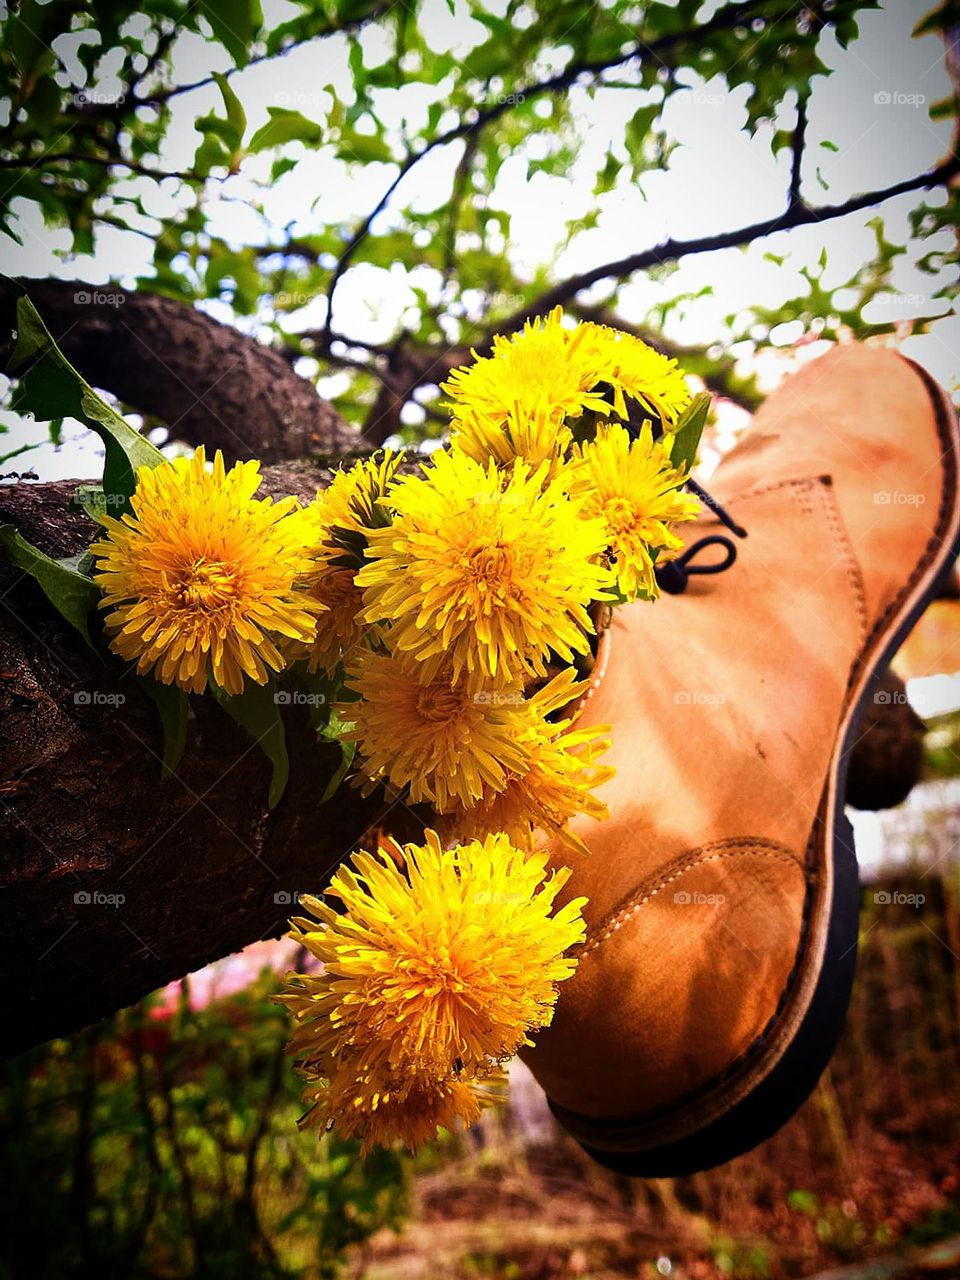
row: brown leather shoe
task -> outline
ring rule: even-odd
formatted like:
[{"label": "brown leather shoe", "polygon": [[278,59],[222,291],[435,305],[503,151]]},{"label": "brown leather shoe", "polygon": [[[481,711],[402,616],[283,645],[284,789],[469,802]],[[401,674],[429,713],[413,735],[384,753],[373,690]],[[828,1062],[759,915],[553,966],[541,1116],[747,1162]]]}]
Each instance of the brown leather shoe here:
[{"label": "brown leather shoe", "polygon": [[[733,568],[719,577],[691,578],[686,593],[618,609],[602,646],[583,721],[612,723],[615,776],[600,792],[611,808],[609,821],[576,823],[592,854],[576,864],[567,892],[588,895],[588,933],[576,975],[562,987],[553,1024],[525,1055],[563,1125],[601,1162],[624,1173],[661,1177],[713,1166],[747,1150],[779,1128],[810,1092],[831,1054],[846,1008],[855,964],[859,894],[852,836],[841,804],[858,711],[872,696],[872,683],[921,612],[946,562],[958,551],[958,427],[946,395],[917,367],[888,351],[844,346],[809,364],[765,403],[745,441],[719,467],[710,490],[749,532]],[[687,546],[723,528],[709,509],[687,535]]]}]

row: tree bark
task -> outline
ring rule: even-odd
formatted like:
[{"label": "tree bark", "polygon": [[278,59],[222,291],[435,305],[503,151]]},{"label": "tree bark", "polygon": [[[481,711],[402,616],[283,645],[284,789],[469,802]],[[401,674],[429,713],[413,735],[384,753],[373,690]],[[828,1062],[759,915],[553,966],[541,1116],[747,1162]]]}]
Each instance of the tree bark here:
[{"label": "tree bark", "polygon": [[[103,285],[53,280],[22,280],[22,284],[63,353],[93,386],[110,392],[125,405],[166,425],[172,438],[221,450],[229,460],[259,458],[265,462],[329,454],[355,447],[358,434],[279,353],[198,310],[170,298]],[[15,291],[0,278],[0,333],[14,329]],[[0,351],[0,367],[7,362]]]},{"label": "tree bark", "polygon": [[[209,698],[193,698],[187,752],[174,777],[160,784],[161,733],[156,711],[117,658],[93,655],[50,607],[32,581],[0,562],[0,879],[3,907],[0,928],[0,967],[4,976],[8,1053],[75,1031],[180,976],[258,939],[283,934],[293,893],[320,890],[334,865],[389,813],[390,830],[413,837],[421,828],[412,812],[379,796],[365,801],[347,784],[323,807],[318,800],[339,758],[335,749],[319,746],[300,707],[284,709],[292,772],[286,794],[273,811],[266,809],[269,763],[248,736]],[[73,482],[0,487],[0,520],[14,520],[26,538],[54,556],[76,553],[90,542],[94,529],[85,516],[66,510]],[[268,469],[264,490],[310,497],[330,473],[310,462]]]}]

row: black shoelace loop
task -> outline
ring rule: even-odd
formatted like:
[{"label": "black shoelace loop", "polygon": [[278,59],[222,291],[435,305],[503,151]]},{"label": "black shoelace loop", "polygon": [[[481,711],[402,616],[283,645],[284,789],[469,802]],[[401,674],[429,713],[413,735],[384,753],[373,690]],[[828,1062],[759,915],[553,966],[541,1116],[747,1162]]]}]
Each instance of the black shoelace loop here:
[{"label": "black shoelace loop", "polygon": [[[687,588],[690,576],[706,576],[724,572],[736,562],[737,548],[734,540],[723,534],[711,534],[703,537],[690,545],[676,558],[656,567],[655,576],[662,591],[668,594],[680,594]],[[747,531],[733,519],[721,504],[711,497],[703,487],[692,479],[687,482],[687,487],[716,515],[720,522],[738,538],[747,538]],[[723,559],[709,561],[703,564],[694,563],[703,551],[713,546],[723,547],[725,553]]]}]

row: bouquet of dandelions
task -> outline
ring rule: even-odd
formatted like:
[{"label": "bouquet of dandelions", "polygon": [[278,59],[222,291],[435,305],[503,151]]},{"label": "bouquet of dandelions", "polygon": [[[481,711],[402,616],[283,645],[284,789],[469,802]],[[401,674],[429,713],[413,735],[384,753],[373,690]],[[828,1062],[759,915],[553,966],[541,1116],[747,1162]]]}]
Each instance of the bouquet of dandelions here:
[{"label": "bouquet of dandelions", "polygon": [[[617,602],[656,598],[655,559],[681,547],[671,525],[695,517],[699,504],[682,491],[706,413],[705,397],[694,403],[678,366],[633,337],[590,323],[564,328],[559,310],[515,336],[495,339],[491,355],[453,373],[445,388],[452,410],[450,442],[411,474],[400,475],[395,457],[374,458],[339,474],[313,507],[311,595],[325,608],[305,660],[328,670],[341,663],[349,697],[337,708],[357,749],[357,781],[366,791],[381,785],[435,810],[447,840],[428,830],[425,843],[357,854],[336,873],[326,895],[340,905],[302,899],[311,917],[293,920],[293,935],[323,964],[321,973],[294,976],[283,999],[296,1022],[290,1049],[307,1081],[308,1123],[363,1139],[364,1149],[399,1138],[412,1148],[458,1120],[468,1125],[478,1117],[505,1062],[551,1019],[558,986],[577,966],[572,950],[585,937],[581,898],[554,905],[571,872],[550,864],[542,843],[587,852],[566,824],[577,813],[602,819],[606,809],[592,791],[613,772],[601,763],[610,727],[577,728],[575,707],[586,690],[597,612]],[[643,425],[634,433],[626,425],[631,404]]]},{"label": "bouquet of dandelions", "polygon": [[[445,387],[452,415],[449,444],[423,459],[380,453],[339,472],[311,505],[257,498],[259,463],[207,466],[203,451],[168,462],[86,389],[73,411],[107,439],[106,504],[88,507],[104,527],[83,580],[97,596],[111,650],[136,664],[167,725],[176,718],[160,695],[210,692],[248,728],[255,727],[256,697],[287,667],[334,690],[321,733],[342,739],[355,785],[433,808],[442,836],[427,829],[423,843],[353,853],[336,871],[322,901],[305,897],[291,933],[323,965],[320,971],[291,976],[282,1000],[295,1022],[289,1049],[306,1081],[307,1123],[362,1139],[364,1151],[399,1138],[411,1147],[479,1114],[508,1059],[551,1019],[559,983],[571,975],[584,934],[583,897],[556,903],[571,873],[547,854],[587,852],[567,824],[577,814],[602,820],[607,810],[594,790],[613,773],[602,762],[610,727],[577,727],[577,703],[586,690],[599,617],[619,602],[657,598],[654,566],[681,546],[671,526],[696,516],[697,502],[683,490],[706,415],[709,397],[692,397],[680,368],[635,337],[593,323],[564,326],[559,309],[453,373]],[[130,465],[119,517],[110,513],[109,471],[117,472],[118,442]],[[6,552],[30,573],[34,548],[5,535]],[[50,341],[33,313],[23,310],[21,341]],[[23,399],[45,394],[24,377]],[[50,343],[43,356],[69,368]]]}]

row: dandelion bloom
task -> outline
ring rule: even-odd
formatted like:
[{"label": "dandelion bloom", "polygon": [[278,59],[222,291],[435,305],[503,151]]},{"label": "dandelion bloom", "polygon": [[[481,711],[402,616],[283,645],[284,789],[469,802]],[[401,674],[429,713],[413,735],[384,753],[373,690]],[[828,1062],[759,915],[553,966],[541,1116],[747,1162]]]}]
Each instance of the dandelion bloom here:
[{"label": "dandelion bloom", "polygon": [[673,467],[661,444],[653,440],[651,425],[646,423],[635,440],[620,424],[601,425],[594,440],[575,448],[570,466],[571,492],[582,498],[584,513],[601,519],[605,525],[609,557],[619,591],[626,599],[655,597],[659,592],[654,574],[655,553],[677,551],[683,544],[670,527],[675,523],[695,519],[700,508],[696,498],[679,490],[688,478],[683,470]]},{"label": "dandelion bloom", "polygon": [[588,517],[569,496],[562,479],[546,480],[546,467],[535,469],[518,459],[505,474],[461,454],[441,452],[421,474],[406,477],[395,485],[389,500],[395,513],[392,526],[369,532],[368,563],[356,576],[364,592],[366,620],[388,624],[392,652],[413,658],[425,683],[447,670],[453,681],[465,680],[472,693],[502,687],[546,673],[545,659],[551,651],[567,663],[586,651],[594,629],[587,608],[592,600],[604,598],[610,575],[598,560],[607,542],[603,521]]},{"label": "dandelion bloom", "polygon": [[396,1119],[389,1126],[401,1137],[405,1102],[412,1097],[411,1115],[464,1114],[468,1100],[451,1086],[484,1080],[552,1019],[558,984],[574,972],[577,960],[564,953],[584,939],[583,899],[574,899],[554,911],[556,897],[570,875],[565,868],[548,873],[546,854],[521,852],[502,833],[445,850],[435,832],[427,831],[424,845],[390,843],[376,855],[360,852],[338,869],[325,895],[341,900],[341,912],[314,898],[301,901],[314,918],[293,920],[294,935],[323,965],[322,973],[298,975],[285,997],[296,1027],[289,1049],[315,1083],[325,1079],[330,1094],[314,1093],[336,1128],[350,1122],[355,1111],[371,1115],[383,1099],[394,1100]]},{"label": "dandelion bloom", "polygon": [[608,327],[588,322],[580,326],[583,358],[592,363],[598,382],[608,385],[612,394],[612,409],[614,414],[624,420],[628,417],[627,399],[633,400],[644,410],[659,419],[668,431],[672,428],[692,400],[691,393],[683,373],[676,360],[662,354],[634,335]]},{"label": "dandelion bloom", "polygon": [[307,563],[291,512],[297,505],[294,497],[278,502],[253,497],[261,482],[258,461],[240,462],[226,472],[220,451],[216,453],[212,471],[207,470],[202,446],[190,457],[139,469],[130,511],[120,518],[102,517],[106,535],[90,549],[98,564],[94,576],[102,592],[111,649],[137,665],[137,671],[192,692],[201,692],[210,678],[229,695],[241,694],[246,678],[260,684],[286,664],[277,644],[284,639],[304,642],[312,635],[317,608],[300,589]]},{"label": "dandelion bloom", "polygon": [[334,474],[329,486],[319,492],[315,501],[303,514],[312,525],[310,543],[314,555],[328,563],[338,562],[358,568],[363,564],[366,536],[369,530],[386,526],[390,521],[390,515],[384,504],[404,457],[387,449],[353,464],[349,469],[338,469]]},{"label": "dandelion bloom", "polygon": [[488,694],[471,694],[464,683],[454,685],[444,673],[431,682],[422,683],[410,663],[371,649],[361,649],[347,665],[347,685],[361,700],[341,703],[336,710],[353,726],[345,736],[357,744],[369,790],[382,781],[401,791],[407,789],[412,803],[429,802],[441,814],[458,805],[469,805],[505,785],[509,773],[525,770],[528,760],[514,728],[523,695],[519,688]]},{"label": "dandelion bloom", "polygon": [[568,668],[525,701],[515,727],[527,758],[524,769],[509,774],[505,785],[498,791],[488,791],[476,805],[453,813],[448,828],[459,838],[477,837],[488,831],[503,832],[521,848],[534,848],[540,833],[551,835],[579,853],[588,852],[582,840],[567,829],[570,818],[582,813],[598,821],[608,816],[607,806],[593,794],[594,789],[613,776],[616,770],[599,762],[599,757],[610,748],[610,725],[575,728],[575,717],[549,719],[586,692],[588,682],[576,682],[573,671]]},{"label": "dandelion bloom", "polygon": [[321,671],[332,676],[338,664],[361,641],[370,628],[361,616],[362,592],[355,582],[356,569],[364,562],[367,530],[387,524],[390,516],[379,504],[389,489],[402,457],[385,450],[335,473],[329,486],[318,493],[314,502],[293,517],[300,522],[310,566],[306,576],[306,589],[319,606],[313,638],[308,645],[291,645],[285,650],[291,660],[304,659],[311,672]]},{"label": "dandelion bloom", "polygon": [[473,1083],[455,1079],[429,1082],[410,1078],[389,1088],[381,1080],[374,1088],[369,1088],[369,1073],[361,1066],[359,1078],[353,1074],[351,1060],[347,1059],[333,1080],[323,1079],[313,1070],[303,1097],[309,1108],[299,1127],[333,1128],[341,1139],[361,1139],[361,1158],[376,1146],[387,1147],[398,1141],[413,1152],[426,1142],[433,1140],[441,1129],[452,1131],[459,1125],[465,1128],[479,1120],[483,1107],[493,1100],[486,1090]]},{"label": "dandelion bloom", "polygon": [[453,446],[485,465],[491,457],[501,466],[522,457],[534,466],[561,458],[572,438],[566,419],[577,418],[589,408],[605,414],[610,411],[597,387],[596,355],[583,352],[582,343],[587,325],[568,330],[562,323],[562,311],[558,306],[544,321],[539,318],[527,322],[522,331],[510,337],[495,336],[490,357],[475,357],[473,364],[454,370],[442,388],[451,400]]}]

